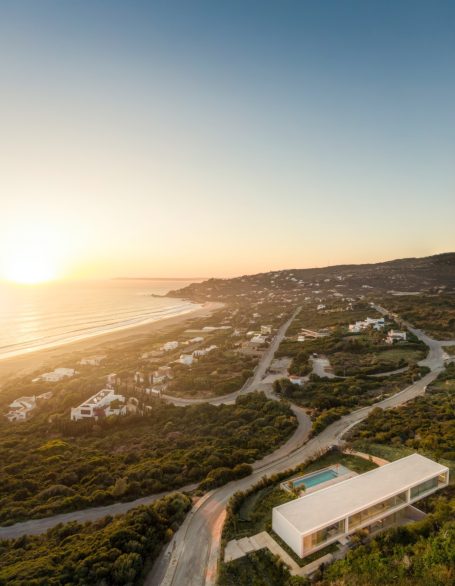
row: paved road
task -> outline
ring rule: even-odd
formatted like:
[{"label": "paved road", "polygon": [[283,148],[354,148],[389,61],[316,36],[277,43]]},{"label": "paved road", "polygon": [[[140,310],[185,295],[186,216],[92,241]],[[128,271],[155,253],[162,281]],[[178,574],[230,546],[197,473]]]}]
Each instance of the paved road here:
[{"label": "paved road", "polygon": [[431,372],[402,391],[373,405],[354,411],[335,422],[299,448],[286,452],[286,449],[280,448],[280,455],[272,454],[255,465],[253,474],[246,478],[232,482],[209,493],[199,501],[160,557],[145,582],[145,586],[211,586],[215,584],[221,532],[227,503],[234,493],[246,489],[254,484],[265,474],[277,473],[296,466],[304,461],[321,453],[331,446],[339,443],[348,430],[367,417],[373,408],[377,406],[386,409],[400,405],[424,393],[428,384],[432,382],[444,367],[445,356],[442,349],[443,343],[431,339],[422,332],[410,327],[413,332],[429,346],[429,354],[421,364],[431,367]]},{"label": "paved road", "polygon": [[261,357],[259,362],[255,369],[253,377],[246,384],[242,389],[229,394],[214,398],[190,399],[186,399],[164,394],[161,396],[166,400],[178,406],[185,406],[194,404],[209,403],[214,405],[225,404],[233,404],[239,394],[245,394],[254,391],[263,379],[273,360],[276,352],[279,346],[283,340],[290,325],[302,308],[298,307],[291,316],[279,329],[269,346]]},{"label": "paved road", "polygon": [[[60,514],[41,519],[36,519],[19,523],[6,527],[0,527],[0,539],[7,539],[14,538],[27,534],[41,534],[60,523],[75,521],[81,522],[92,521],[107,515],[114,515],[126,512],[133,508],[142,504],[149,504],[172,491],[156,494],[131,501]],[[300,309],[299,307],[288,320],[281,326],[269,347],[262,357],[256,369],[254,377],[244,388],[223,397],[204,400],[187,400],[170,397],[171,401],[178,405],[185,405],[198,403],[209,402],[215,405],[223,403],[234,403],[237,396],[255,390],[263,378],[273,359],[274,355],[285,335],[288,328]],[[299,426],[293,437],[283,446],[276,451],[273,455],[282,454],[281,450],[291,450],[301,445],[308,435],[311,425],[310,420],[301,409],[295,408],[294,410],[298,419]],[[177,489],[183,491],[193,491],[198,484],[192,484]],[[267,387],[263,389],[269,397],[274,398],[271,389]]]},{"label": "paved road", "polygon": [[[35,519],[0,528],[0,539],[12,539],[24,535],[34,535],[43,533],[60,523],[67,523],[71,521],[85,522],[89,521],[93,521],[108,515],[113,515],[122,514],[137,506],[150,504],[169,493],[170,492],[165,492],[140,498],[132,501],[116,503],[109,505],[97,507],[55,515],[54,516],[41,519]],[[190,491],[195,489],[199,485],[197,484],[188,485],[177,490],[186,491]]]}]

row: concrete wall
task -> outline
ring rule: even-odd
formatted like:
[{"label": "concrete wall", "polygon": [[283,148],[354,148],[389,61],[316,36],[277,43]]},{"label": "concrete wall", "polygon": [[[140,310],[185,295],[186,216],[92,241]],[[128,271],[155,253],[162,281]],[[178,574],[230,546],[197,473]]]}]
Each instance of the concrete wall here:
[{"label": "concrete wall", "polygon": [[281,515],[279,511],[273,508],[272,515],[272,529],[298,556],[303,557],[303,540],[301,534]]}]

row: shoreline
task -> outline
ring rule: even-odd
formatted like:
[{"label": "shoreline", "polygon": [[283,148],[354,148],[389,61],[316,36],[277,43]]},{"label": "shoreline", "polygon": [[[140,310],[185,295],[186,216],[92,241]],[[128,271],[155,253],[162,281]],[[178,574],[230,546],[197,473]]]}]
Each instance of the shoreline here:
[{"label": "shoreline", "polygon": [[45,365],[47,361],[56,360],[72,352],[91,351],[101,352],[103,345],[121,342],[133,337],[147,335],[168,329],[196,318],[208,317],[217,310],[222,308],[225,304],[217,302],[207,302],[202,305],[198,304],[195,308],[178,314],[147,322],[123,327],[88,337],[45,348],[37,348],[21,354],[0,359],[0,387],[4,380],[12,375],[22,376]]},{"label": "shoreline", "polygon": [[186,302],[191,303],[182,310],[177,313],[172,313],[162,316],[155,314],[146,318],[138,318],[138,321],[134,323],[125,323],[117,325],[111,324],[107,324],[104,329],[91,331],[84,333],[75,334],[71,337],[45,343],[40,343],[18,350],[13,350],[3,355],[0,355],[0,363],[5,360],[40,351],[59,347],[101,336],[111,334],[128,329],[150,324],[170,318],[182,316],[201,308],[201,304],[197,304],[192,302]]}]

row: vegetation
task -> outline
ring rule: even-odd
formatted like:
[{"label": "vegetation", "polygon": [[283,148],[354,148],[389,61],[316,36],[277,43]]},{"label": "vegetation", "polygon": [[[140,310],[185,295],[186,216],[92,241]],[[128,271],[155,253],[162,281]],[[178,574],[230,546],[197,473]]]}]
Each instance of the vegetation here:
[{"label": "vegetation", "polygon": [[287,568],[284,563],[274,556],[266,549],[251,553],[244,557],[221,566],[217,584],[219,586],[306,586],[311,583],[307,578],[295,576],[291,576]]},{"label": "vegetation", "polygon": [[407,526],[389,530],[365,545],[361,545],[348,553],[347,557],[330,565],[316,581],[317,586],[389,586],[392,582],[397,586],[452,586],[455,581],[455,500],[449,498],[431,497],[434,503],[429,505],[433,510],[425,519]]},{"label": "vegetation", "polygon": [[321,378],[312,374],[309,381],[303,386],[296,385],[285,379],[277,381],[274,386],[276,393],[295,403],[310,409],[313,416],[313,433],[318,433],[328,425],[353,409],[379,401],[401,390],[427,372],[425,368],[413,367],[406,371],[394,374],[384,378],[373,378],[366,376],[356,376],[340,379]]},{"label": "vegetation", "polygon": [[80,524],[74,522],[59,525],[40,536],[24,536],[14,540],[0,541],[0,585],[17,586],[63,586],[95,584],[100,586],[131,585],[140,585],[146,571],[157,557],[164,543],[170,539],[185,517],[191,506],[191,500],[185,495],[176,493],[159,500],[150,506],[143,506],[133,509],[127,514],[116,517],[106,517],[95,522]]},{"label": "vegetation", "polygon": [[175,396],[191,397],[212,396],[219,396],[240,390],[248,378],[252,376],[257,362],[257,358],[245,355],[228,348],[219,348],[200,358],[189,367],[181,365],[173,366],[173,378],[166,389],[166,393]]},{"label": "vegetation", "polygon": [[450,364],[427,390],[426,394],[400,407],[385,411],[375,408],[366,420],[354,428],[350,435],[350,439],[359,445],[365,443],[384,444],[394,446],[405,446],[414,450],[419,450],[430,453],[437,459],[441,458],[455,461],[455,364]]},{"label": "vegetation", "polygon": [[381,302],[387,309],[396,313],[403,319],[409,322],[416,327],[425,330],[429,335],[441,340],[455,339],[455,298],[452,292],[444,294],[409,296],[391,296],[381,299]]},{"label": "vegetation", "polygon": [[283,443],[296,427],[295,417],[287,404],[266,399],[263,394],[253,393],[238,398],[235,405],[219,405],[201,404],[188,407],[177,407],[157,401],[148,415],[113,417],[96,422],[92,420],[73,422],[66,419],[52,422],[38,418],[15,426],[6,425],[0,429],[0,524],[7,524],[29,518],[36,518],[122,500],[132,500],[138,497],[173,489],[192,483],[203,481],[200,487],[207,489],[250,473],[248,464],[270,452]]}]

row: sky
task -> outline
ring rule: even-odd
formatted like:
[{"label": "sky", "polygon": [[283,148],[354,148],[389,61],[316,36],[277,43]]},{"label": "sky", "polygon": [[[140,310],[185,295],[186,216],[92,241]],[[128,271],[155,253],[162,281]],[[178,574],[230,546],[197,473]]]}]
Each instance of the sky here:
[{"label": "sky", "polygon": [[369,262],[455,251],[455,105],[455,3],[442,1],[340,0],[182,0],[150,1],[124,0],[0,0],[0,277],[13,279],[134,277],[222,277],[280,269]]}]

